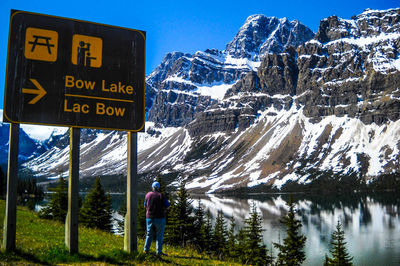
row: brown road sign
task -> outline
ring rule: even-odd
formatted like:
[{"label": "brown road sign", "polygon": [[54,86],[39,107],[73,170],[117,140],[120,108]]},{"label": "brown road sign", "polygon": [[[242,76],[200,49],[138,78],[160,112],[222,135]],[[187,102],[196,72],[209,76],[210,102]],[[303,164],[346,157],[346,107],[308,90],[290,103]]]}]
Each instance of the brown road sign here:
[{"label": "brown road sign", "polygon": [[143,131],[145,120],[145,32],[141,31],[28,12],[11,10],[11,12],[3,119],[8,122],[95,128],[135,131]]}]

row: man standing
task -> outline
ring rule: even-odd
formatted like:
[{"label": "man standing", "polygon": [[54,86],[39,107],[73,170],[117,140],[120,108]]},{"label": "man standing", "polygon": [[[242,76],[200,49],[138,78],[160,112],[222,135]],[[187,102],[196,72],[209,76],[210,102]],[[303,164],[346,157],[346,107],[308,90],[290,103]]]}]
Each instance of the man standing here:
[{"label": "man standing", "polygon": [[152,191],[147,193],[145,197],[144,205],[146,209],[146,239],[144,248],[144,252],[147,253],[149,252],[154,233],[156,234],[156,245],[157,255],[167,255],[162,252],[163,238],[165,228],[166,224],[166,218],[165,211],[170,205],[169,201],[164,195],[159,192],[160,188],[160,183],[155,181],[152,185]]}]

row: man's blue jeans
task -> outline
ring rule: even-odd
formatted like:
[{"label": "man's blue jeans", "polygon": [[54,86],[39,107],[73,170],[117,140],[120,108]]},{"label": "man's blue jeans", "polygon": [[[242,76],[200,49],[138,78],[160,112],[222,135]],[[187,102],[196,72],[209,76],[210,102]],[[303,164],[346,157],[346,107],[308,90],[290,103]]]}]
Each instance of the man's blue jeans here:
[{"label": "man's blue jeans", "polygon": [[146,221],[147,228],[146,229],[146,239],[144,249],[145,252],[148,252],[150,249],[151,243],[155,233],[156,235],[156,246],[157,254],[162,254],[163,237],[165,229],[166,223],[166,218],[147,218]]}]

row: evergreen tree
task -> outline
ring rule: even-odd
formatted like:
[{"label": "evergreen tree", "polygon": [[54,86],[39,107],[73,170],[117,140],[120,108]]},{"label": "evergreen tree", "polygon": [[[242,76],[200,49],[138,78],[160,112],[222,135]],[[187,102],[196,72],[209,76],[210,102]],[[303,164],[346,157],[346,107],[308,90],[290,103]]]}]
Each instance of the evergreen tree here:
[{"label": "evergreen tree", "polygon": [[227,237],[226,222],[222,211],[220,209],[217,214],[217,215],[214,227],[212,242],[213,252],[221,259],[224,255],[225,246],[227,241]]},{"label": "evergreen tree", "polygon": [[198,202],[198,206],[195,210],[194,217],[194,221],[193,225],[194,229],[194,243],[199,250],[202,251],[206,249],[205,240],[206,242],[205,222],[204,208],[203,207],[199,198]]},{"label": "evergreen tree", "polygon": [[35,179],[33,171],[28,168],[24,168],[18,171],[17,190],[17,199],[18,203],[24,205],[33,210],[35,206],[35,203],[42,199],[44,195],[43,189],[39,186],[37,186],[36,177]]},{"label": "evergreen tree", "polygon": [[300,221],[296,219],[295,215],[294,204],[292,197],[291,196],[288,203],[289,211],[281,220],[281,223],[285,224],[286,228],[287,237],[283,240],[283,244],[278,243],[274,243],[274,245],[279,251],[277,257],[277,265],[301,265],[305,258],[304,245],[305,247],[306,237],[300,233],[300,230],[302,225]]},{"label": "evergreen tree", "polygon": [[158,182],[159,182],[160,186],[160,189],[158,191],[163,194],[166,198],[169,198],[169,193],[167,191],[166,186],[161,176],[162,175],[158,175],[156,179],[154,180]]},{"label": "evergreen tree", "polygon": [[240,257],[242,263],[257,265],[267,265],[271,263],[271,258],[267,255],[268,251],[266,246],[263,241],[262,232],[264,231],[262,228],[262,217],[257,211],[255,203],[253,203],[249,218],[245,219],[245,226],[239,234],[238,238],[241,245],[243,251]]},{"label": "evergreen tree", "polygon": [[235,258],[239,257],[240,252],[238,249],[237,241],[235,232],[236,222],[234,217],[232,216],[231,215],[229,226],[229,228],[227,232],[227,239],[225,248],[224,252],[227,256],[231,258]]},{"label": "evergreen tree", "polygon": [[[124,199],[122,205],[120,205],[118,210],[117,211],[118,214],[122,216],[122,220],[117,221],[118,226],[118,230],[120,234],[124,235],[125,230],[124,229],[125,224],[125,220],[124,218],[126,214],[127,210],[127,206],[126,193],[124,193]],[[139,207],[139,203],[138,201],[138,205]]]},{"label": "evergreen tree", "polygon": [[43,190],[41,187],[37,186],[36,179],[33,177],[29,177],[22,179],[18,179],[17,186],[17,194],[18,198],[22,199],[26,198],[30,198],[33,196],[34,198],[39,200],[43,198],[44,194]]},{"label": "evergreen tree", "polygon": [[112,206],[110,194],[106,194],[101,185],[99,176],[97,177],[93,186],[85,198],[83,205],[80,211],[80,223],[85,226],[93,228],[97,228],[106,231],[111,231],[112,227]]},{"label": "evergreen tree", "polygon": [[340,222],[339,220],[336,227],[336,231],[333,232],[331,238],[332,238],[331,243],[332,247],[330,251],[332,255],[332,258],[329,258],[326,254],[324,266],[325,265],[338,265],[342,266],[353,265],[352,262],[352,257],[348,254],[346,246],[344,231],[342,231]]},{"label": "evergreen tree", "polygon": [[48,219],[52,219],[64,222],[67,214],[68,208],[68,190],[67,183],[60,175],[59,181],[57,187],[53,189],[54,193],[51,196],[50,203],[39,211],[39,217]]},{"label": "evergreen tree", "polygon": [[207,253],[210,253],[212,249],[212,242],[213,230],[211,218],[210,210],[207,210],[204,226],[205,240],[205,251],[206,249]]},{"label": "evergreen tree", "polygon": [[[174,201],[175,202],[173,198],[171,200],[170,195],[171,194],[167,191],[165,183],[161,175],[158,175],[155,181],[159,182],[160,186],[160,189],[158,190],[163,196],[169,200],[171,206],[173,206]],[[171,208],[167,208],[165,211],[167,225],[168,227],[170,212]],[[144,227],[145,233],[146,231],[146,220],[145,222],[146,213],[146,209],[144,208],[140,210],[144,212],[144,216],[142,216],[144,219]],[[144,204],[144,200],[143,198],[143,202]],[[143,203],[142,205],[144,206]]]},{"label": "evergreen tree", "polygon": [[138,200],[137,213],[137,231],[138,237],[143,238],[145,238],[146,234],[146,210],[144,206],[144,199],[140,199]]},{"label": "evergreen tree", "polygon": [[244,228],[240,228],[240,229],[236,237],[237,245],[239,249],[240,249],[238,253],[238,257],[241,261],[245,263],[246,261],[245,257],[244,256],[244,251],[243,247],[247,246],[246,245],[246,234]]},{"label": "evergreen tree", "polygon": [[[137,236],[140,238],[144,238],[146,233],[146,211],[144,205],[144,199],[138,199],[137,208]],[[124,218],[126,214],[127,208],[126,197],[126,193],[125,195],[125,199],[123,203],[119,208],[117,212]],[[123,234],[124,234],[125,230],[124,232],[125,219],[121,219],[123,220],[117,222],[118,224],[118,231]]]},{"label": "evergreen tree", "polygon": [[185,182],[182,181],[180,184],[174,200],[171,201],[171,205],[168,217],[168,221],[165,234],[165,242],[176,245],[184,246],[188,243],[193,240],[193,227],[194,217],[190,215],[192,215],[192,209],[193,209],[191,205],[192,201],[188,192],[185,187]]}]

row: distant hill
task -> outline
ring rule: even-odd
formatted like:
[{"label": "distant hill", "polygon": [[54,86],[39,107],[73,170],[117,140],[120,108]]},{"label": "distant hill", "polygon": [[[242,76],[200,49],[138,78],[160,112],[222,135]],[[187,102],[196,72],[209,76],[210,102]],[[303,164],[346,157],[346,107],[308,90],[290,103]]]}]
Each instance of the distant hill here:
[{"label": "distant hill", "polygon": [[[19,165],[33,158],[42,154],[51,148],[53,148],[54,143],[58,141],[61,135],[65,133],[67,129],[65,128],[58,128],[39,126],[33,126],[21,125],[20,128],[19,155]],[[4,172],[7,169],[8,157],[10,126],[10,124],[2,122],[3,110],[0,110],[0,165]]]}]

